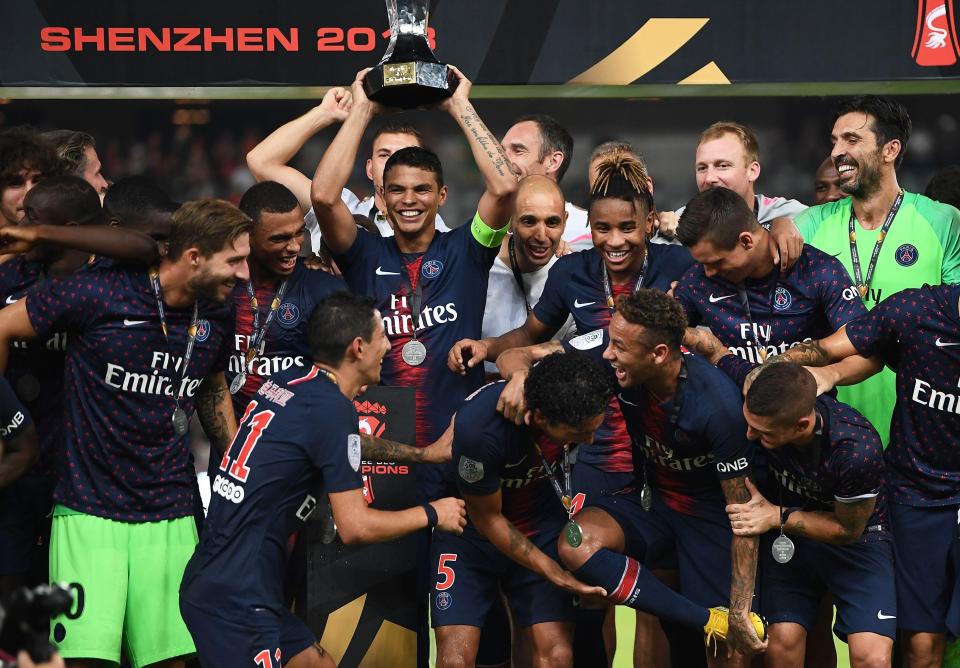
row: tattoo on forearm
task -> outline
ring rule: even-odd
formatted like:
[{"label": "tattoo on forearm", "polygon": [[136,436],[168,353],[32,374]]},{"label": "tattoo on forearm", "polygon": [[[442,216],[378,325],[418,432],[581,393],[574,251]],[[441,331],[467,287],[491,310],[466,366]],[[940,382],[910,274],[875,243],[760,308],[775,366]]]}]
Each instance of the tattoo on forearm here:
[{"label": "tattoo on forearm", "polygon": [[512,171],[503,148],[476,113],[471,104],[466,109],[460,118],[470,134],[480,145],[488,157],[492,165],[501,177]]},{"label": "tattoo on forearm", "polygon": [[[731,556],[732,560],[731,579],[731,611],[748,612],[752,602],[756,572],[758,547],[759,541],[757,537],[733,536],[731,543]],[[750,494],[744,483],[745,478],[740,477],[730,480],[722,480],[721,484],[727,503],[734,503],[741,504],[750,501]]]},{"label": "tattoo on forearm", "polygon": [[526,557],[533,550],[534,546],[523,534],[519,532],[513,524],[508,521],[509,541],[509,548],[511,553]]},{"label": "tattoo on forearm", "polygon": [[[215,382],[205,381],[196,396],[196,409],[199,421],[218,455],[222,455],[233,436],[230,420],[224,411],[225,401],[229,396],[227,387],[225,382]],[[232,410],[232,406],[228,409]]]},{"label": "tattoo on forearm", "polygon": [[768,359],[766,363],[773,363],[779,361],[789,361],[806,366],[823,366],[829,363],[829,356],[827,352],[821,345],[818,340],[800,343],[781,354]]},{"label": "tattoo on forearm", "polygon": [[419,463],[424,461],[422,449],[397,442],[367,435],[361,433],[361,452],[364,459],[368,461]]}]

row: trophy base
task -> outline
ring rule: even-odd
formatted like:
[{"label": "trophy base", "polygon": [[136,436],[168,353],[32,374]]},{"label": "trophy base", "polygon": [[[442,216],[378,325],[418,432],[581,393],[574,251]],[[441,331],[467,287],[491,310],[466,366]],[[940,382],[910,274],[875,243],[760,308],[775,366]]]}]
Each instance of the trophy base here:
[{"label": "trophy base", "polygon": [[421,61],[387,62],[376,66],[366,76],[364,82],[365,92],[370,99],[386,106],[407,109],[430,105],[451,96],[456,86],[456,76],[445,64]]}]

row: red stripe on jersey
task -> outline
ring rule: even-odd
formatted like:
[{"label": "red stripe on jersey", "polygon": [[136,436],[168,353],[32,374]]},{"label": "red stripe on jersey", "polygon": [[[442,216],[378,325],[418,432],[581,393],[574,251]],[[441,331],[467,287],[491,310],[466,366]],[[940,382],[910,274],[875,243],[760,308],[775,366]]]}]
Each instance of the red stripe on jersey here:
[{"label": "red stripe on jersey", "polygon": [[319,375],[320,371],[318,367],[314,365],[308,373],[304,376],[300,378],[292,380],[288,383],[288,386],[292,386],[311,380],[315,378]]}]

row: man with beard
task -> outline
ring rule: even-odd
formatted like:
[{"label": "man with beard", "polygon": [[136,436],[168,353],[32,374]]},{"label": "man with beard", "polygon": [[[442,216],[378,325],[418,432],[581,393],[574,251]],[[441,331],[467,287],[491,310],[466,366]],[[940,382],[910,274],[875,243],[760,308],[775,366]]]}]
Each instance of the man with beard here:
[{"label": "man with beard", "polygon": [[[861,96],[842,102],[837,109],[831,136],[833,147],[831,156],[840,177],[840,187],[850,198],[808,209],[794,221],[806,242],[839,260],[853,279],[867,308],[871,309],[886,297],[907,288],[960,282],[960,213],[952,207],[935,202],[921,195],[904,191],[898,183],[896,170],[902,162],[911,133],[911,121],[905,107],[892,99],[875,96]],[[887,369],[867,381],[840,391],[838,397],[864,414],[877,429],[884,443],[888,442],[891,417],[895,400],[895,376]]]},{"label": "man with beard", "polygon": [[174,216],[167,255],[150,271],[127,271],[115,267],[39,284],[26,298],[0,312],[0,369],[6,369],[9,344],[16,339],[44,338],[61,330],[69,337],[64,376],[64,434],[54,501],[50,579],[78,583],[84,604],[77,612],[52,619],[51,638],[64,658],[86,666],[94,659],[119,664],[122,647],[134,668],[150,665],[183,666],[182,657],[194,652],[193,643],[179,613],[177,584],[198,540],[193,515],[195,481],[187,445],[187,421],[195,409],[217,452],[222,453],[237,428],[224,375],[234,326],[231,310],[223,307],[238,280],[247,280],[250,220],[230,204],[216,199],[186,203]]},{"label": "man with beard", "polygon": [[23,200],[27,192],[45,177],[58,174],[59,168],[54,150],[33,131],[23,127],[15,127],[0,132],[0,225],[16,225],[23,219]]}]

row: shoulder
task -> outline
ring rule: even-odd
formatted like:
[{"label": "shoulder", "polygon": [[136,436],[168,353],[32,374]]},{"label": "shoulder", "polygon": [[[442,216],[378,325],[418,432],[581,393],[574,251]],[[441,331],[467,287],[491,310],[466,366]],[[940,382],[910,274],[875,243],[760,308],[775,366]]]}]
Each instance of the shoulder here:
[{"label": "shoulder", "polygon": [[762,223],[771,221],[776,218],[781,217],[795,217],[800,214],[809,207],[796,200],[779,197],[771,197],[763,195],[757,195],[757,204],[758,220]]},{"label": "shoulder", "polygon": [[931,199],[921,194],[905,192],[904,199],[906,204],[912,205],[915,210],[928,224],[937,229],[950,228],[960,224],[960,212],[955,207]]},{"label": "shoulder", "polygon": [[707,414],[721,412],[734,413],[740,417],[742,408],[741,394],[739,389],[731,378],[704,358],[692,353],[685,353],[683,357],[687,371],[687,380],[684,394],[698,401],[699,406],[703,397],[710,397]]},{"label": "shoulder", "polygon": [[696,263],[690,252],[687,248],[681,245],[671,244],[647,244],[647,251],[650,255],[651,263],[657,263],[663,266],[676,267],[682,275],[690,266]]},{"label": "shoulder", "polygon": [[550,270],[551,274],[555,272],[566,274],[588,270],[592,263],[599,263],[599,256],[595,248],[591,248],[586,250],[571,253],[561,256],[552,266]]},{"label": "shoulder", "polygon": [[478,440],[482,434],[500,429],[505,421],[498,414],[496,408],[499,397],[506,385],[505,381],[496,381],[480,388],[466,399],[455,415],[455,439],[460,443]]},{"label": "shoulder", "polygon": [[828,221],[841,220],[845,224],[849,215],[851,199],[848,197],[840,200],[806,208],[804,211],[797,216],[796,221],[797,225],[806,224],[817,224]]}]

